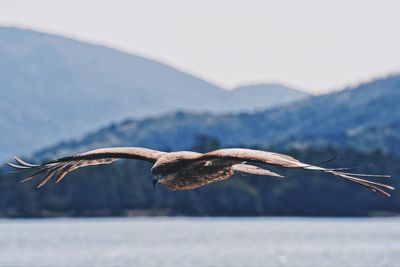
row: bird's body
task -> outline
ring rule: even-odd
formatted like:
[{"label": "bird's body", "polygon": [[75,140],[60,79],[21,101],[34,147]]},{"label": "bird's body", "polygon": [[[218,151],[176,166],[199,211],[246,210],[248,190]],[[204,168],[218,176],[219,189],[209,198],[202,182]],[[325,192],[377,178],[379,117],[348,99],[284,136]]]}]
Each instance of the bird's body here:
[{"label": "bird's body", "polygon": [[193,189],[212,183],[218,181],[227,179],[234,174],[234,170],[229,166],[218,166],[216,167],[206,166],[204,167],[200,167],[197,169],[192,169],[191,167],[185,168],[177,172],[169,174],[158,181],[161,185],[175,190],[178,189],[182,190]]},{"label": "bird's body", "polygon": [[194,189],[218,181],[227,179],[237,172],[268,176],[283,177],[278,174],[252,164],[263,164],[274,165],[289,168],[298,168],[329,173],[371,189],[385,195],[390,196],[385,190],[394,188],[388,185],[360,178],[360,177],[371,176],[382,178],[390,177],[386,175],[371,175],[346,172],[347,168],[330,169],[303,163],[287,155],[265,151],[239,148],[221,149],[202,154],[190,151],[164,152],[145,148],[133,147],[119,147],[115,148],[104,148],[94,150],[74,156],[66,157],[40,164],[31,164],[15,158],[18,164],[7,164],[12,167],[24,171],[36,171],[23,181],[30,180],[38,176],[43,176],[37,187],[40,187],[47,183],[52,177],[56,175],[56,183],[60,182],[65,176],[69,172],[81,167],[92,165],[107,164],[122,158],[144,160],[153,163],[151,173],[155,177],[154,184],[158,184],[174,190]]},{"label": "bird's body", "polygon": [[229,163],[221,164],[213,163],[215,164],[208,163],[202,160],[199,160],[203,154],[189,151],[181,151],[177,152],[172,152],[162,156],[156,162],[152,168],[151,171],[154,177],[158,178],[157,183],[174,190],[179,189],[183,190],[188,189],[192,189],[217,181],[229,178],[234,173]]}]

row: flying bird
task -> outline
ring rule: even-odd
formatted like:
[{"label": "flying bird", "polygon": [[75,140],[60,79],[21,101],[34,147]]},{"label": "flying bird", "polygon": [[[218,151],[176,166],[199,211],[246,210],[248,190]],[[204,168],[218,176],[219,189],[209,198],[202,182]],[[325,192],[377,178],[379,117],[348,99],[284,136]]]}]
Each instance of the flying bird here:
[{"label": "flying bird", "polygon": [[154,187],[158,184],[174,190],[194,189],[214,182],[227,179],[237,172],[268,176],[284,177],[276,173],[255,165],[274,165],[286,168],[294,168],[327,173],[361,185],[389,197],[387,190],[394,190],[393,186],[361,178],[366,177],[388,178],[390,175],[376,175],[347,172],[350,168],[339,168],[331,169],[304,163],[288,155],[258,150],[238,148],[230,148],[217,150],[206,153],[200,153],[188,151],[170,152],[165,152],[139,147],[117,147],[97,149],[73,156],[65,157],[39,164],[32,164],[15,157],[16,164],[8,163],[10,167],[23,171],[34,171],[33,174],[21,181],[22,182],[41,177],[38,188],[49,182],[53,176],[58,184],[68,173],[79,168],[87,166],[111,163],[119,159],[134,159],[147,161],[153,164],[151,170]]}]

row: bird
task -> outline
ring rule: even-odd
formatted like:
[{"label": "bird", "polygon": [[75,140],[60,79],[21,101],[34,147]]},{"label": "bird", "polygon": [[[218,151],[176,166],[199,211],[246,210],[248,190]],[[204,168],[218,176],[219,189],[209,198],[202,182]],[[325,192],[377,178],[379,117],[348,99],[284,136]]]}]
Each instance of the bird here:
[{"label": "bird", "polygon": [[24,182],[41,176],[37,188],[41,187],[55,177],[55,182],[59,183],[69,172],[83,167],[111,163],[120,159],[130,159],[143,160],[153,164],[151,171],[154,188],[159,184],[173,190],[184,190],[195,189],[217,181],[225,180],[231,177],[236,173],[250,174],[283,178],[282,175],[264,168],[264,165],[273,165],[285,168],[300,169],[327,173],[355,183],[389,197],[388,190],[396,189],[390,185],[365,179],[364,177],[390,178],[390,175],[377,175],[348,172],[350,168],[325,168],[320,166],[323,164],[306,164],[288,155],[260,150],[241,148],[225,148],[203,153],[188,151],[166,152],[140,147],[112,147],[110,148],[102,148],[71,156],[64,157],[39,164],[31,164],[15,156],[16,163],[6,163],[11,167],[20,171],[34,171],[31,175],[20,182]]}]

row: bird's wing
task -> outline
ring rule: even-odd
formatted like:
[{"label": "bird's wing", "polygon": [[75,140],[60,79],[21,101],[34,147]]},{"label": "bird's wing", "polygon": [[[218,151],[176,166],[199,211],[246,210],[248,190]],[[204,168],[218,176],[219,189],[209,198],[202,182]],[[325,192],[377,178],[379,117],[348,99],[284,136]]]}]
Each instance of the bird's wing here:
[{"label": "bird's wing", "polygon": [[364,177],[389,178],[389,175],[372,175],[355,173],[345,172],[346,168],[338,169],[330,169],[303,163],[296,159],[290,156],[282,154],[258,150],[235,148],[223,149],[208,152],[198,159],[205,160],[222,159],[230,161],[261,163],[280,166],[288,168],[299,168],[307,170],[319,171],[331,174],[353,182],[373,190],[381,193],[386,196],[390,197],[390,194],[384,190],[388,189],[393,190],[395,188],[389,185],[368,180],[359,177]]},{"label": "bird's wing", "polygon": [[40,176],[42,178],[37,187],[39,188],[45,184],[54,176],[56,176],[56,184],[64,178],[66,174],[76,169],[87,166],[103,164],[107,164],[123,158],[126,159],[135,159],[148,161],[154,163],[162,156],[166,154],[165,152],[137,147],[117,147],[115,148],[107,148],[97,149],[73,156],[65,157],[52,161],[47,162],[40,164],[30,164],[18,158],[14,158],[17,164],[7,163],[8,166],[23,171],[34,171],[33,174],[21,181],[22,182],[27,181]]},{"label": "bird's wing", "polygon": [[272,176],[279,177],[283,178],[284,177],[274,172],[256,166],[243,163],[239,163],[241,164],[236,164],[232,165],[232,169],[235,171],[237,171],[243,173],[247,173],[259,175],[268,176]]}]

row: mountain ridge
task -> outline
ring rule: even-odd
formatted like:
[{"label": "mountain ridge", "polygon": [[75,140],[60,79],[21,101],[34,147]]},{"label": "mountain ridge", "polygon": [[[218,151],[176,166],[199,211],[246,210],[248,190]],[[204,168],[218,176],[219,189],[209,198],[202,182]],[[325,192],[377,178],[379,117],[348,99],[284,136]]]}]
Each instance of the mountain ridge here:
[{"label": "mountain ridge", "polygon": [[[270,101],[264,96],[253,95],[253,100],[244,103],[231,97],[231,93],[211,83],[157,61],[100,45],[91,44],[56,35],[7,27],[0,27],[0,99],[0,127],[1,131],[0,148],[0,159],[12,156],[17,153],[28,153],[66,139],[77,138],[108,123],[128,117],[142,118],[146,116],[154,116],[177,110],[196,111],[206,111],[222,113],[259,109],[261,98],[265,108],[284,103],[280,98]],[[305,93],[295,95],[298,99],[309,96]]]}]

